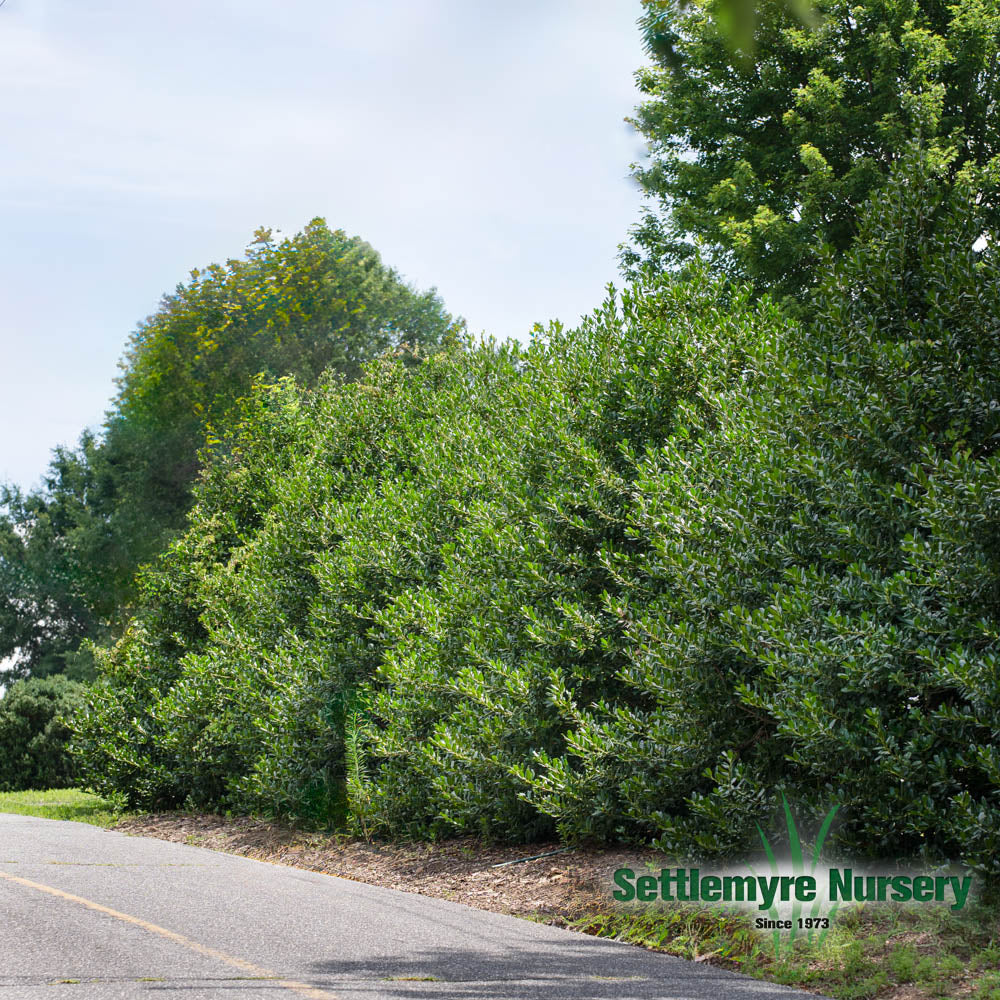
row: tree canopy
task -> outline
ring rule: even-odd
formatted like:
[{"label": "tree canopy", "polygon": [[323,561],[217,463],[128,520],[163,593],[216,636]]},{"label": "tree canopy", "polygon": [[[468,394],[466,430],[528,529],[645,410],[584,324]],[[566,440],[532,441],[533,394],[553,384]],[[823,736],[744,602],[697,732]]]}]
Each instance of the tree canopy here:
[{"label": "tree canopy", "polygon": [[649,143],[651,158],[634,173],[649,200],[649,209],[622,255],[627,267],[645,260],[670,267],[700,252],[724,273],[778,297],[799,295],[814,282],[823,247],[846,252],[855,234],[859,207],[884,181],[911,141],[917,139],[953,181],[970,164],[983,170],[977,193],[987,206],[987,225],[997,222],[997,157],[1000,152],[1000,68],[997,64],[1000,12],[995,4],[978,0],[953,5],[937,0],[817,0],[815,28],[804,25],[785,3],[765,0],[758,4],[753,49],[737,57],[708,0],[644,0],[643,31],[653,63],[636,75],[644,99],[633,122]]},{"label": "tree canopy", "polygon": [[57,448],[41,489],[29,492],[6,486],[0,498],[0,659],[14,656],[20,674],[88,673],[88,658],[77,655],[81,640],[113,634],[127,618],[136,569],[158,553],[183,523],[190,504],[190,489],[204,455],[219,445],[255,382],[291,376],[307,388],[325,371],[346,379],[357,378],[362,362],[387,350],[431,351],[461,329],[434,291],[416,292],[385,264],[371,245],[314,219],[299,235],[277,241],[263,229],[245,256],[193,271],[133,333],[121,363],[122,373],[101,436],[84,434],[77,449]]}]

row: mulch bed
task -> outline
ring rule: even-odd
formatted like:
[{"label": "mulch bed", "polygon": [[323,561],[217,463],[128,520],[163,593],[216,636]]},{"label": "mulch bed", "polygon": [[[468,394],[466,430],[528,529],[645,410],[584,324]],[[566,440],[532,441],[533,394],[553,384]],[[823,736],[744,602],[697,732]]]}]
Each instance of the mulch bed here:
[{"label": "mulch bed", "polygon": [[[586,913],[609,909],[613,871],[626,866],[640,872],[648,862],[658,868],[669,863],[662,856],[645,849],[620,850],[577,848],[562,850],[556,842],[498,847],[466,837],[437,843],[374,843],[306,832],[266,820],[202,814],[161,814],[123,820],[114,828],[118,831],[190,844],[391,888],[452,900],[481,909],[522,916],[532,915],[561,923]],[[552,851],[561,853],[500,867],[492,866]]]}]

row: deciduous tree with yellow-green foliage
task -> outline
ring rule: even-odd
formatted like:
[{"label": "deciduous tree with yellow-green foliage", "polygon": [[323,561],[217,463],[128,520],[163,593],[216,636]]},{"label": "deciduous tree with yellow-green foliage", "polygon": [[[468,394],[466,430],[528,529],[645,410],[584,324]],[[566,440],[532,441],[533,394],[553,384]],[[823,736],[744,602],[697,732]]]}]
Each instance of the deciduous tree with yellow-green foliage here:
[{"label": "deciduous tree with yellow-green foliage", "polygon": [[822,245],[844,253],[855,234],[859,207],[884,181],[912,139],[918,139],[953,181],[970,164],[983,170],[978,189],[989,206],[988,222],[998,221],[996,159],[1000,153],[1000,65],[1000,7],[992,0],[968,0],[957,5],[935,0],[819,0],[813,7],[813,27],[781,0],[761,0],[752,19],[752,43],[734,52],[734,36],[714,4],[698,0],[644,0],[643,31],[653,63],[636,75],[645,98],[633,120],[650,145],[651,159],[636,169],[636,177],[649,199],[649,209],[623,254],[628,267],[644,259],[671,267],[700,250],[722,271],[777,296],[798,296],[814,281]]},{"label": "deciduous tree with yellow-green foliage", "polygon": [[190,486],[200,466],[200,450],[215,447],[255,380],[269,382],[290,374],[306,388],[325,370],[347,380],[357,376],[362,362],[390,349],[434,349],[462,325],[447,313],[435,291],[415,292],[367,243],[314,219],[298,235],[278,241],[262,229],[245,256],[192,272],[133,333],[125,353],[118,388],[100,437],[84,436],[78,449],[57,449],[43,488],[27,494],[8,486],[0,498],[0,659],[15,657],[18,673],[40,675],[68,671],[86,677],[89,659],[77,655],[81,640],[114,634],[127,614],[136,568],[158,554],[181,525],[190,506]]}]

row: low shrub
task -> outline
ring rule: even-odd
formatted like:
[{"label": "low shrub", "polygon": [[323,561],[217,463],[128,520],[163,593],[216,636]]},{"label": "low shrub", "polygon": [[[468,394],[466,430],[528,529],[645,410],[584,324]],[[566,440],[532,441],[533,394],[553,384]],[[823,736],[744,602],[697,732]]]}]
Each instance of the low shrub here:
[{"label": "low shrub", "polygon": [[5,693],[0,701],[0,793],[30,789],[67,788],[75,784],[76,770],[67,748],[72,733],[66,720],[83,702],[86,689],[84,685],[59,674],[46,678],[16,681]]}]

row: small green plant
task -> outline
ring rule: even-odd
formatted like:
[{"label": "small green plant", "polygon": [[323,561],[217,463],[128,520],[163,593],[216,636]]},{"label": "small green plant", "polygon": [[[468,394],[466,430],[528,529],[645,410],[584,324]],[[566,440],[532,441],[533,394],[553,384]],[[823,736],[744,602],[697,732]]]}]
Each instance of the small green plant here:
[{"label": "small green plant", "polygon": [[919,958],[916,949],[910,945],[896,945],[890,953],[887,959],[887,967],[896,982],[901,983],[910,983],[916,979],[916,968]]},{"label": "small green plant", "polygon": [[990,973],[979,980],[976,985],[976,991],[974,995],[977,1000],[1000,1000],[1000,973]]},{"label": "small green plant", "polygon": [[970,970],[974,972],[977,971],[993,969],[1000,967],[1000,946],[991,943],[972,956],[970,963]]},{"label": "small green plant", "polygon": [[360,834],[365,840],[371,840],[373,831],[372,818],[372,802],[366,774],[366,742],[370,737],[368,720],[360,703],[347,713],[344,741],[348,822],[353,831]]},{"label": "small green plant", "polygon": [[749,917],[743,912],[691,906],[674,906],[645,912],[621,912],[587,915],[570,922],[570,928],[586,933],[634,944],[697,961],[714,961],[737,966],[754,966],[764,957],[759,936],[751,929]]},{"label": "small green plant", "polygon": [[919,959],[914,968],[914,979],[918,982],[927,986],[935,987],[964,972],[965,966],[955,955],[929,955]]}]

